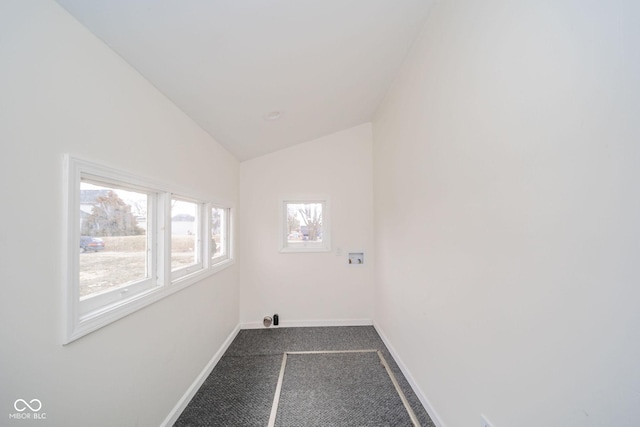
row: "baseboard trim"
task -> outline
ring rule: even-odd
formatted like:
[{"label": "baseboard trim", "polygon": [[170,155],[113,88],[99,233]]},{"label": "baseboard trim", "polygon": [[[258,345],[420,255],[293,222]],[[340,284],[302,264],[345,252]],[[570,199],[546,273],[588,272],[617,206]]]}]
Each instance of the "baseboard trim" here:
[{"label": "baseboard trim", "polygon": [[[341,326],[371,326],[374,324],[372,320],[368,319],[339,319],[335,320],[304,320],[282,321],[279,322],[279,326],[270,326],[270,328],[289,327],[318,327]],[[240,329],[266,329],[261,322],[249,322],[239,324]]]},{"label": "baseboard trim", "polygon": [[381,327],[377,322],[373,321],[373,325],[376,330],[396,362],[398,366],[421,402],[430,417],[436,426],[437,427],[446,427],[444,423],[416,382],[408,369],[391,343]]},{"label": "baseboard trim", "polygon": [[220,348],[213,356],[181,398],[165,419],[160,426],[163,427],[170,427],[175,423],[195,394],[207,378],[240,331],[240,325],[237,325],[225,340]]}]

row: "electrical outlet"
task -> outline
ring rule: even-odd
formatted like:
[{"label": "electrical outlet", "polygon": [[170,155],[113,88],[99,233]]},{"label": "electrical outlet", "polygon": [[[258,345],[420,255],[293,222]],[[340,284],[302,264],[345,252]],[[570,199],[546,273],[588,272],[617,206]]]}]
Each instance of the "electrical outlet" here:
[{"label": "electrical outlet", "polygon": [[481,415],[481,420],[480,427],[494,427],[492,423],[483,415]]}]

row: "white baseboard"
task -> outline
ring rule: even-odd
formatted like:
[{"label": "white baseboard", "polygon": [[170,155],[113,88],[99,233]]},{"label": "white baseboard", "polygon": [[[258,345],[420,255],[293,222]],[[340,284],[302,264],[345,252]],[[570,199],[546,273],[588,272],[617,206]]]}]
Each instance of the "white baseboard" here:
[{"label": "white baseboard", "polygon": [[240,325],[237,325],[224,342],[218,351],[213,356],[191,385],[186,391],[182,397],[161,424],[161,427],[170,427],[175,423],[195,394],[210,374],[239,332],[240,330]]},{"label": "white baseboard", "polygon": [[416,382],[408,369],[378,323],[374,321],[373,325],[396,362],[398,366],[409,383],[424,407],[431,419],[437,427],[446,427],[444,423]]},{"label": "white baseboard", "polygon": [[[279,326],[271,326],[268,328],[291,327],[317,327],[340,326],[373,326],[373,321],[369,319],[338,319],[336,320],[304,320],[282,321],[279,322]],[[243,323],[239,325],[240,329],[266,329],[261,322],[251,322],[247,323]]]}]

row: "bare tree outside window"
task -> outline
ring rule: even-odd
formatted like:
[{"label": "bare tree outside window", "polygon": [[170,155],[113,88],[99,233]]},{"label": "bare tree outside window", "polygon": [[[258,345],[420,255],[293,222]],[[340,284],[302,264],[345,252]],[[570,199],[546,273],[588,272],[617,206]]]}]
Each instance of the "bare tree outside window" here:
[{"label": "bare tree outside window", "polygon": [[287,214],[288,242],[322,242],[322,203],[287,203]]},{"label": "bare tree outside window", "polygon": [[142,235],[145,231],[137,223],[132,211],[132,206],[127,204],[112,190],[107,190],[106,195],[96,197],[90,213],[82,223],[81,234],[89,236],[119,236]]},{"label": "bare tree outside window", "polygon": [[79,279],[79,296],[84,298],[148,278],[146,222],[148,195],[144,193],[126,189],[104,183],[91,182],[85,180],[81,182],[79,198],[80,202]]}]

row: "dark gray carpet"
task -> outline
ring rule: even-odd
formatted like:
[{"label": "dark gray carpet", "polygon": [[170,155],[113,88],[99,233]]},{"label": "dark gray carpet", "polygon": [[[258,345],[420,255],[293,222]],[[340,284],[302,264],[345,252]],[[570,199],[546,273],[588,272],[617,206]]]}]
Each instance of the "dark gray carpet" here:
[{"label": "dark gray carpet", "polygon": [[[422,426],[435,427],[373,327],[357,327],[287,328],[248,330],[241,331],[174,425],[179,427],[188,426],[228,426],[232,427],[267,426],[281,366],[283,353],[287,351],[312,351],[376,349],[381,350]],[[407,413],[401,404],[398,409],[380,411],[375,419],[367,419],[364,425],[355,420],[353,408],[346,412],[332,413],[332,424],[317,424],[318,417],[308,408],[304,407],[304,415],[296,415],[294,405],[279,407],[278,416],[283,417],[280,411],[287,411],[285,416],[298,418],[276,419],[276,427],[329,426],[411,426]],[[288,393],[296,393],[295,384],[304,384],[302,373],[309,355],[289,355],[285,375],[291,373],[301,377],[299,381],[290,382],[283,390],[281,398]],[[354,358],[345,357],[345,370],[341,374],[342,379],[353,377],[353,381],[362,383],[375,363],[356,364]],[[400,398],[391,385],[388,394],[375,392],[377,406],[398,407],[387,403]],[[332,385],[318,383],[317,391],[329,396]],[[331,360],[314,356],[318,366]],[[337,387],[348,386],[347,381],[333,382]],[[305,385],[307,394],[314,387],[310,382]],[[387,374],[378,362],[379,374]],[[322,369],[311,368],[321,375]],[[366,356],[378,358],[375,352]],[[292,365],[295,371],[288,371]],[[306,366],[316,366],[315,362]]]},{"label": "dark gray carpet", "polygon": [[288,355],[281,395],[276,420],[276,426],[367,426],[412,426],[411,420],[390,378],[376,353],[350,353],[340,354]]}]

